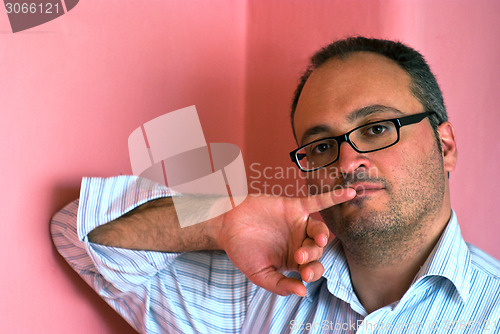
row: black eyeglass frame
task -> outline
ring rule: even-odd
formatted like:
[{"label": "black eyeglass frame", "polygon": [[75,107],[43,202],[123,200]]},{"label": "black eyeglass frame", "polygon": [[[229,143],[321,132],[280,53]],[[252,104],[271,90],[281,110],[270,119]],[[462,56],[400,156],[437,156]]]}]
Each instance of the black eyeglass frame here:
[{"label": "black eyeglass frame", "polygon": [[[392,119],[382,120],[368,123],[357,127],[344,134],[338,136],[322,138],[311,142],[296,149],[289,153],[292,162],[296,164],[299,169],[304,172],[311,172],[328,166],[334,163],[339,159],[340,151],[340,147],[343,142],[347,142],[357,153],[368,153],[378,151],[392,146],[399,142],[400,138],[400,128],[404,126],[419,123],[425,118],[437,113],[433,111],[429,111],[425,112]],[[395,126],[397,133],[397,140],[392,144],[376,149],[366,151],[357,149],[349,138],[351,133],[361,128],[374,124],[380,123],[382,122],[392,122]],[[320,167],[306,170],[301,167],[299,161],[305,157],[298,157],[298,151],[314,143],[326,140],[330,140],[332,139],[336,141],[338,150],[336,159],[329,163]]]}]

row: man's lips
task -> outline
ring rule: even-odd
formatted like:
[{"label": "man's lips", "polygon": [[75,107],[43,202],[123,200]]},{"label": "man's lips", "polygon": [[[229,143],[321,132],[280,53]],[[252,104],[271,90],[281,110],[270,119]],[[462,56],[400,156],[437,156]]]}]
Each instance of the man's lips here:
[{"label": "man's lips", "polygon": [[369,183],[356,183],[352,184],[348,184],[347,187],[356,190],[357,196],[358,197],[372,194],[381,190],[385,190],[385,187],[379,184]]}]

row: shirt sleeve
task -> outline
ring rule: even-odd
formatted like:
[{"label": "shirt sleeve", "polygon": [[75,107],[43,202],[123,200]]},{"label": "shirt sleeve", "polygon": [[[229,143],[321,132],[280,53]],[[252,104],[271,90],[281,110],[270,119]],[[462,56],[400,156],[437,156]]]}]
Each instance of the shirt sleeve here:
[{"label": "shirt sleeve", "polygon": [[52,238],[57,249],[79,275],[111,306],[138,331],[146,333],[219,333],[238,332],[243,324],[250,301],[257,289],[229,260],[224,252],[171,253],[151,251],[140,251],[99,245],[89,242],[87,236],[90,231],[117,218],[150,200],[175,195],[170,189],[148,180],[133,176],[120,176],[111,178],[83,178],[79,199],[69,204],[54,216],[51,223]]}]

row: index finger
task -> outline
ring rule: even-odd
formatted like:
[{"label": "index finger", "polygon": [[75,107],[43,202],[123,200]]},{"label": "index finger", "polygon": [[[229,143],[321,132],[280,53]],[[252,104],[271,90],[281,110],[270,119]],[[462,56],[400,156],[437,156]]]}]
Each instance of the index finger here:
[{"label": "index finger", "polygon": [[356,191],[351,188],[343,188],[328,192],[312,196],[305,197],[300,199],[302,206],[309,214],[323,210],[328,208],[334,205],[342,203],[351,199],[356,196]]}]

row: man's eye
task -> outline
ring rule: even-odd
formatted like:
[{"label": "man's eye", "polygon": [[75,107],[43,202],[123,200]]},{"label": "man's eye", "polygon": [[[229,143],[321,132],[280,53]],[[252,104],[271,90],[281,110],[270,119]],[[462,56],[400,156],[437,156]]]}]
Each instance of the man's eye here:
[{"label": "man's eye", "polygon": [[370,132],[375,135],[378,135],[384,132],[385,130],[385,128],[381,125],[375,125],[370,128]]},{"label": "man's eye", "polygon": [[321,143],[319,144],[314,146],[312,150],[312,153],[315,154],[320,154],[325,152],[331,149],[331,145],[326,143]]},{"label": "man's eye", "polygon": [[369,127],[366,131],[367,134],[370,135],[380,135],[387,131],[387,129],[385,126],[378,124],[377,124]]}]

